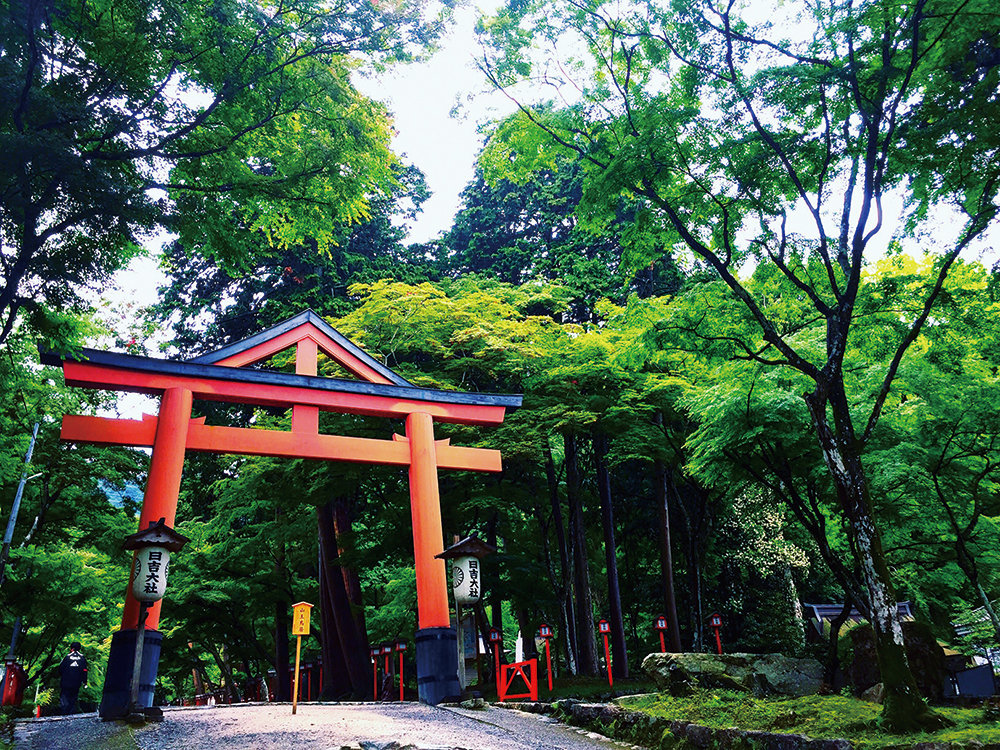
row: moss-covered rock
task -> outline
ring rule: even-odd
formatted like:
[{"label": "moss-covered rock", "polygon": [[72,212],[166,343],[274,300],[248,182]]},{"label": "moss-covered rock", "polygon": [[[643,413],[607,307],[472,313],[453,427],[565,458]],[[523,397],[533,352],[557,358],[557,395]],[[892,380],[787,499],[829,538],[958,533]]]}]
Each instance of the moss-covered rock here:
[{"label": "moss-covered rock", "polygon": [[756,695],[777,694],[795,696],[813,695],[819,692],[822,684],[823,668],[816,660],[791,658],[778,654],[728,654],[718,655],[698,653],[654,653],[647,656],[642,665],[644,670],[653,677],[660,689],[673,695],[687,695],[695,688],[726,689],[752,692]]}]

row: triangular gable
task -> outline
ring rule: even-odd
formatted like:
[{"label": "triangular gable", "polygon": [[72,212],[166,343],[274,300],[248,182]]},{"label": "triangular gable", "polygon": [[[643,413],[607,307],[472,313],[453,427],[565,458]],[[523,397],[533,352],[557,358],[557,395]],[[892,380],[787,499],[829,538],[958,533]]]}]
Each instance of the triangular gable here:
[{"label": "triangular gable", "polygon": [[318,349],[360,379],[371,383],[390,384],[407,387],[414,387],[409,382],[373,358],[327,323],[313,311],[307,310],[269,329],[204,355],[191,359],[190,363],[218,365],[239,368],[261,361],[305,341],[313,342]]}]

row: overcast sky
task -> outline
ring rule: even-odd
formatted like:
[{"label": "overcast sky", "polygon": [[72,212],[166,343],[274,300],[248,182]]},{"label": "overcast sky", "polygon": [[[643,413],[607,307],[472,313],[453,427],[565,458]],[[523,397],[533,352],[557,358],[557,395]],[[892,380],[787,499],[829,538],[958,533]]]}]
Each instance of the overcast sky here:
[{"label": "overcast sky", "polygon": [[457,208],[460,193],[473,176],[475,159],[482,142],[476,126],[500,114],[512,109],[505,99],[491,92],[482,74],[474,65],[478,48],[473,30],[477,14],[496,5],[488,0],[473,7],[462,7],[456,10],[455,23],[439,51],[426,63],[394,67],[378,77],[357,77],[354,82],[365,95],[385,103],[393,114],[396,134],[393,145],[395,151],[424,172],[433,196],[423,205],[423,213],[410,228],[409,241],[420,242],[435,238],[450,227]]}]

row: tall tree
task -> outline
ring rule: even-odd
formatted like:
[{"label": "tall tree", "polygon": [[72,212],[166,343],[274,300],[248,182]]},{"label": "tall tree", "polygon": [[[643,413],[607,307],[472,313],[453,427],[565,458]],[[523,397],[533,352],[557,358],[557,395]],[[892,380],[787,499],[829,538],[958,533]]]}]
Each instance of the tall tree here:
[{"label": "tall tree", "polygon": [[422,0],[407,1],[388,10],[368,2],[345,2],[334,7],[312,0],[262,4],[240,0],[161,0],[139,5],[114,0],[97,5],[79,0],[28,0],[6,4],[0,20],[0,100],[7,102],[0,112],[0,341],[7,339],[22,308],[44,320],[46,307],[83,306],[82,289],[101,284],[137,252],[138,245],[163,227],[178,233],[184,243],[236,268],[242,266],[263,241],[280,249],[313,238],[323,250],[331,244],[338,224],[354,222],[368,215],[369,198],[391,185],[390,125],[383,108],[360,95],[350,83],[351,53],[363,53],[376,64],[410,57],[435,38],[443,20]]},{"label": "tall tree", "polygon": [[[598,221],[620,194],[642,197],[650,208],[637,219],[637,230],[658,241],[637,239],[633,246],[637,263],[658,253],[661,245],[684,247],[717,276],[745,318],[743,329],[730,336],[735,355],[799,377],[815,440],[857,556],[864,599],[871,614],[885,695],[881,722],[892,731],[911,731],[941,722],[921,699],[905,657],[890,571],[883,549],[863,457],[904,356],[925,325],[955,259],[981,237],[996,217],[1000,172],[997,138],[985,121],[1000,109],[995,87],[1000,63],[1000,16],[987,0],[960,3],[944,0],[899,4],[889,0],[780,7],[762,24],[743,18],[734,2],[671,4],[650,1],[633,3],[511,3],[481,25],[490,45],[482,66],[497,86],[509,89],[535,73],[557,88],[572,87],[572,107],[523,105],[502,127],[485,159],[488,179],[517,178],[565,154],[575,155],[586,168],[585,201]],[[883,200],[897,189],[911,204],[910,232],[950,210],[957,231],[937,241],[943,249],[934,278],[922,288],[922,304],[904,326],[896,327],[865,415],[857,412],[843,365],[858,316],[858,295],[873,239],[886,229]],[[575,39],[582,54],[552,70],[532,67],[531,45]],[[749,259],[770,276],[783,278],[793,293],[775,298],[767,287],[749,288],[739,273]],[[800,335],[804,325],[816,319],[823,326],[822,340]],[[796,25],[786,39],[772,29],[775,17]]]}]

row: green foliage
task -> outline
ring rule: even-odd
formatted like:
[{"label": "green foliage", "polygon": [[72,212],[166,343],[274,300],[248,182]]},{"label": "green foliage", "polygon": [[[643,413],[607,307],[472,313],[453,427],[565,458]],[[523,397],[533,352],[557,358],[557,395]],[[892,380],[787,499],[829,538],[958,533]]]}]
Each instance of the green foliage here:
[{"label": "green foliage", "polygon": [[435,40],[451,12],[420,0],[400,3],[388,11],[368,2],[349,2],[332,9],[313,0],[261,5],[240,0],[159,1],[149,4],[58,0],[48,6],[13,4],[0,22],[6,50],[0,62],[0,99],[11,104],[0,115],[0,246],[4,269],[0,297],[0,343],[9,336],[22,308],[38,318],[50,310],[84,310],[83,288],[102,285],[162,228],[178,233],[181,242],[231,269],[249,270],[259,254],[312,242],[323,252],[335,245],[342,227],[369,217],[372,199],[394,185],[389,119],[383,107],[361,96],[349,81],[359,52],[374,65],[412,58]]},{"label": "green foliage", "polygon": [[[631,697],[619,701],[624,707],[668,720],[684,721],[714,728],[738,727],[742,729],[805,735],[814,739],[848,739],[858,750],[877,750],[900,747],[898,735],[887,734],[876,726],[881,707],[855,698],[839,696],[809,696],[801,698],[757,699],[744,692],[720,691],[700,691],[689,697],[673,697],[665,695]],[[940,710],[955,723],[954,727],[934,733],[918,733],[907,738],[907,746],[922,742],[958,742],[974,740],[987,742],[1000,740],[1000,729],[992,722],[983,722],[982,710],[949,708]]]}]

